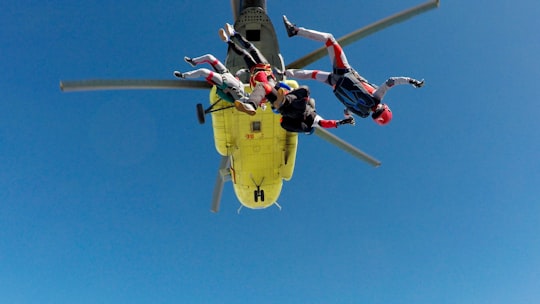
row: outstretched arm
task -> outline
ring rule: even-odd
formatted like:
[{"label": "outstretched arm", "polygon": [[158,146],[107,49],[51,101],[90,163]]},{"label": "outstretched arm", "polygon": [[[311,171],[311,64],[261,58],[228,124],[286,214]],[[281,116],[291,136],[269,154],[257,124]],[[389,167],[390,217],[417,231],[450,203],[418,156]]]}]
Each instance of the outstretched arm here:
[{"label": "outstretched arm", "polygon": [[317,115],[315,119],[314,124],[318,124],[320,126],[324,128],[336,128],[340,126],[341,125],[349,124],[351,125],[355,125],[355,121],[353,117],[351,116],[347,118],[340,120],[331,120],[323,119],[321,116]]},{"label": "outstretched arm", "polygon": [[396,85],[410,84],[417,88],[421,88],[424,84],[424,80],[420,81],[409,77],[391,77],[376,90],[373,94],[373,96],[379,100],[382,100],[387,91],[392,87]]},{"label": "outstretched arm", "polygon": [[323,71],[315,70],[290,69],[285,71],[285,75],[288,77],[299,79],[311,79],[331,85],[329,82],[329,77],[331,73]]}]

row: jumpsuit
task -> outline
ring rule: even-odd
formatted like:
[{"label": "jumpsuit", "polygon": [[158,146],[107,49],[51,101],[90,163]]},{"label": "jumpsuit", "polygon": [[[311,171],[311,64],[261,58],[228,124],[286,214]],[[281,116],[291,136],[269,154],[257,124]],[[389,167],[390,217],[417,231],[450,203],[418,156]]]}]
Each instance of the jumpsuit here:
[{"label": "jumpsuit", "polygon": [[207,82],[216,86],[217,90],[216,91],[221,98],[229,102],[233,102],[236,100],[244,101],[248,99],[247,95],[244,91],[244,86],[242,82],[227,70],[225,66],[211,54],[207,54],[196,58],[192,58],[190,61],[197,65],[204,63],[208,63],[213,67],[214,71],[204,68],[182,73],[185,78],[197,78],[204,77]]},{"label": "jumpsuit", "polygon": [[345,54],[342,48],[332,34],[321,32],[300,27],[296,35],[314,40],[324,42],[326,46],[333,68],[331,72],[316,70],[311,70],[291,69],[286,71],[286,76],[301,79],[313,79],[328,84],[334,88],[333,92],[340,102],[350,111],[363,118],[367,117],[372,110],[381,102],[388,89],[395,85],[409,84],[412,78],[406,77],[391,77],[379,87],[370,83],[356,72],[349,64]]}]

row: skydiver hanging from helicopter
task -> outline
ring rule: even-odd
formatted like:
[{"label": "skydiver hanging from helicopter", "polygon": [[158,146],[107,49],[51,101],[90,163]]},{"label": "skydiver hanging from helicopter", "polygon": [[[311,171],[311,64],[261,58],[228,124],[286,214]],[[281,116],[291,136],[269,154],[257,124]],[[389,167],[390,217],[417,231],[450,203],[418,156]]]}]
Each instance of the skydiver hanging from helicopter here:
[{"label": "skydiver hanging from helicopter", "polygon": [[[224,28],[219,30],[219,37],[237,54],[243,58],[250,73],[250,85],[252,89],[252,94],[258,98],[250,98],[245,102],[239,101],[235,101],[235,107],[240,111],[254,116],[257,108],[266,101],[265,96],[271,93],[273,88],[279,89],[279,83],[273,73],[271,66],[268,61],[264,56],[252,43],[239,33],[235,31],[232,25],[226,23]],[[241,69],[239,72],[243,72]]]},{"label": "skydiver hanging from helicopter", "polygon": [[323,128],[336,128],[341,125],[348,124],[355,125],[354,118],[351,116],[341,120],[330,120],[324,119],[316,113],[315,102],[310,96],[310,92],[308,86],[301,86],[289,92],[282,90],[276,91],[274,88],[272,93],[268,95],[268,100],[272,102],[272,106],[281,116],[281,127],[286,130],[292,132],[301,132],[310,134],[314,131],[314,127],[318,125]]},{"label": "skydiver hanging from helicopter", "polygon": [[416,88],[421,88],[424,84],[424,80],[420,81],[409,77],[392,77],[387,80],[379,87],[370,83],[356,72],[348,63],[347,59],[343,50],[332,34],[299,27],[293,24],[283,15],[283,19],[289,38],[296,35],[325,43],[333,68],[332,72],[328,72],[316,70],[312,70],[290,69],[285,71],[285,76],[300,79],[313,79],[327,84],[333,87],[334,94],[343,104],[346,107],[345,112],[346,117],[351,112],[363,118],[367,117],[371,113],[372,118],[378,125],[385,125],[389,123],[392,118],[392,113],[390,109],[387,105],[382,103],[382,99],[388,90],[395,85],[411,84]]},{"label": "skydiver hanging from helicopter", "polygon": [[[238,110],[246,113],[250,115],[255,115],[257,107],[267,100],[271,102],[272,108],[282,116],[281,125],[285,130],[292,132],[299,132],[312,133],[314,125],[318,125],[324,128],[336,128],[340,125],[347,124],[355,125],[352,116],[341,120],[327,120],[318,115],[315,110],[315,103],[310,97],[310,93],[308,88],[304,86],[297,89],[291,90],[281,87],[273,73],[271,66],[263,55],[255,46],[239,33],[234,30],[233,26],[227,23],[224,29],[219,30],[220,38],[229,45],[235,53],[242,56],[250,72],[250,85],[253,90],[248,100],[240,102],[235,100],[235,106]],[[234,37],[239,42],[240,46],[232,40]]]},{"label": "skydiver hanging from helicopter", "polygon": [[215,57],[211,54],[207,54],[196,58],[184,57],[185,61],[194,67],[203,63],[209,63],[215,71],[204,68],[186,72],[174,71],[174,75],[178,78],[182,79],[191,78],[199,78],[203,77],[211,84],[216,86],[216,92],[219,97],[229,102],[233,103],[237,100],[244,103],[248,98],[248,94],[244,92],[244,84],[234,75]]}]

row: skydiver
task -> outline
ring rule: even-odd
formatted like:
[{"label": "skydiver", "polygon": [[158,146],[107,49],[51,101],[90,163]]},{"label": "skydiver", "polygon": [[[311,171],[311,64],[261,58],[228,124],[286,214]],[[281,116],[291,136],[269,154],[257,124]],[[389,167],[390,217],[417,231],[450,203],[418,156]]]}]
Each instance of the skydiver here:
[{"label": "skydiver", "polygon": [[210,54],[207,54],[196,58],[184,57],[185,61],[194,67],[202,63],[208,63],[213,67],[214,71],[204,68],[186,72],[174,71],[174,75],[178,78],[182,79],[191,78],[198,78],[203,77],[211,84],[216,86],[216,92],[219,97],[229,102],[233,103],[236,101],[243,102],[248,99],[247,95],[244,91],[244,84],[223,65],[220,61]]},{"label": "skydiver", "polygon": [[333,92],[346,108],[345,115],[349,115],[349,111],[365,119],[371,112],[373,121],[380,125],[385,125],[389,123],[392,118],[392,113],[390,109],[386,104],[382,103],[382,99],[388,90],[395,85],[411,84],[416,88],[421,88],[424,84],[424,80],[420,81],[409,77],[392,77],[387,80],[379,87],[370,83],[356,72],[348,63],[345,53],[332,34],[299,27],[293,24],[283,15],[283,19],[289,38],[296,35],[325,43],[333,68],[332,72],[328,72],[316,70],[310,70],[292,69],[284,71],[286,76],[301,79],[313,79],[327,84],[333,87]]},{"label": "skydiver", "polygon": [[226,23],[224,29],[219,29],[219,35],[222,40],[227,43],[232,50],[237,54],[243,57],[250,73],[250,84],[252,92],[248,100],[244,101],[235,101],[235,106],[237,110],[244,112],[250,115],[255,115],[257,107],[266,101],[266,95],[271,94],[273,88],[279,89],[279,83],[273,73],[271,66],[268,61],[260,51],[255,46],[239,33],[235,31],[232,25]]},{"label": "skydiver", "polygon": [[278,91],[274,89],[268,95],[268,99],[276,110],[281,114],[281,127],[286,130],[292,132],[301,132],[311,134],[314,130],[315,125],[325,128],[336,128],[341,125],[348,124],[355,125],[354,117],[350,116],[342,120],[328,120],[324,119],[316,113],[315,104],[314,100],[310,98],[309,88],[305,85],[291,91],[280,90]]}]

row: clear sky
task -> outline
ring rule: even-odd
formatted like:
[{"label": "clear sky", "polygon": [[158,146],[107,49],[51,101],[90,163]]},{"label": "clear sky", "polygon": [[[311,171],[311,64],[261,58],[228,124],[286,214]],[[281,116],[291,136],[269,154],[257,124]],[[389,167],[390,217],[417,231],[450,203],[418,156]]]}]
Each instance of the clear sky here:
[{"label": "clear sky", "polygon": [[[314,136],[301,135],[294,178],[284,186],[279,202],[283,208],[236,212],[239,206],[230,184],[225,186],[220,214],[208,211],[219,158],[214,148],[211,124],[198,125],[194,104],[207,101],[206,91],[132,91],[61,93],[58,83],[62,79],[115,78],[174,79],[172,72],[191,68],[181,58],[211,53],[224,60],[226,48],[216,31],[233,17],[227,1],[18,1],[3,2],[0,18],[0,303],[475,303],[540,303],[540,161],[538,72],[540,68],[539,1],[442,1],[440,8],[380,32],[345,48],[349,61],[369,81],[379,84],[391,76],[409,76],[426,80],[425,88],[395,87],[385,98],[395,114],[391,125],[380,128],[367,118],[333,132],[384,162],[380,168],[371,168]],[[268,10],[276,28],[283,56],[288,63],[321,45],[300,37],[288,38],[280,20],[282,13],[298,25],[330,32],[337,37],[419,3],[423,0],[351,1],[269,1]],[[320,114],[328,118],[341,118],[342,108],[327,86],[309,81]],[[330,69],[327,57],[312,64],[311,68]]]}]

